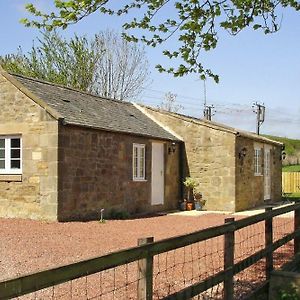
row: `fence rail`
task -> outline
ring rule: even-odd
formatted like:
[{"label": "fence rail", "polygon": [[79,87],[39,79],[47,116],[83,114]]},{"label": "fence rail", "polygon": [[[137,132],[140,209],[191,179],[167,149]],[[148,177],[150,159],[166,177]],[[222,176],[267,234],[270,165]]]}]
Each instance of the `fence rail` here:
[{"label": "fence rail", "polygon": [[282,185],[284,193],[299,193],[300,191],[300,172],[283,172],[282,175]]},{"label": "fence rail", "polygon": [[[234,276],[258,262],[262,259],[266,259],[266,264],[264,268],[266,275],[266,283],[273,268],[273,253],[288,242],[294,240],[294,251],[298,252],[300,248],[300,203],[276,209],[268,209],[263,213],[236,221],[232,218],[226,220],[225,224],[184,235],[153,242],[153,238],[139,240],[139,246],[112,253],[107,255],[86,260],[71,264],[0,282],[0,299],[10,299],[55,286],[110,269],[137,262],[139,276],[136,281],[137,291],[135,299],[153,300],[153,258],[162,254],[167,254],[177,249],[208,241],[215,238],[222,237],[223,245],[223,250],[217,253],[223,256],[223,266],[220,270],[208,275],[205,279],[194,282],[190,281],[189,285],[158,299],[189,299],[202,293],[219,284],[223,284],[223,299],[229,300],[234,298]],[[237,232],[259,223],[264,222],[264,245],[255,249],[248,255],[236,261],[235,257]],[[273,218],[295,211],[294,216],[292,232],[279,235],[279,237],[275,242],[273,233],[274,229]],[[194,263],[192,254],[189,267]],[[165,259],[167,265],[168,255]],[[185,251],[182,255],[186,256]],[[173,268],[175,267],[175,258]]]}]

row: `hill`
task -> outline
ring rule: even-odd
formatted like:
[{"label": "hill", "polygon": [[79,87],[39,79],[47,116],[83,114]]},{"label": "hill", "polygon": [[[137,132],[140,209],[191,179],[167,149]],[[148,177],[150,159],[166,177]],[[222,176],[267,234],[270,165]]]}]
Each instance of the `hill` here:
[{"label": "hill", "polygon": [[296,139],[292,139],[284,137],[272,136],[268,135],[264,135],[265,137],[284,143],[285,145],[286,158],[283,162],[283,165],[299,165],[300,163],[300,140]]},{"label": "hill", "polygon": [[285,137],[281,137],[266,135],[264,135],[265,137],[281,142],[285,144],[285,151],[287,155],[294,155],[298,153],[299,155],[300,149],[300,140],[296,139],[290,139]]}]

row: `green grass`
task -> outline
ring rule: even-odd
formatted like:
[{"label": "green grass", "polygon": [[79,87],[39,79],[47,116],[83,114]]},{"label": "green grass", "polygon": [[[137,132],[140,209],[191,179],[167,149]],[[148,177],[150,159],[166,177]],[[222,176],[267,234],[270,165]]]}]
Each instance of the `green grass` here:
[{"label": "green grass", "polygon": [[287,198],[291,200],[296,199],[300,199],[300,192],[296,193],[290,193],[286,194],[284,198]]},{"label": "green grass", "polygon": [[285,172],[300,172],[300,165],[292,165],[288,166],[283,166],[282,171]]},{"label": "green grass", "polygon": [[281,142],[285,144],[285,151],[287,155],[293,155],[300,151],[300,140],[296,139],[290,139],[285,137],[281,137],[266,135],[264,135],[264,136],[273,140]]}]

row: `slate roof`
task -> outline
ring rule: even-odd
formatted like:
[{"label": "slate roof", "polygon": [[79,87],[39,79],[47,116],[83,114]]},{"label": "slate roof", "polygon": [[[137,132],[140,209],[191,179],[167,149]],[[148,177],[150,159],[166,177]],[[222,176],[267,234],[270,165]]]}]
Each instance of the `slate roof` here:
[{"label": "slate roof", "polygon": [[54,84],[14,74],[10,74],[13,78],[19,82],[32,93],[47,104],[58,113],[63,116],[65,124],[75,125],[110,131],[114,131],[139,135],[161,139],[170,140],[179,140],[174,136],[160,126],[144,114],[131,103],[123,101],[104,98],[69,88]]}]

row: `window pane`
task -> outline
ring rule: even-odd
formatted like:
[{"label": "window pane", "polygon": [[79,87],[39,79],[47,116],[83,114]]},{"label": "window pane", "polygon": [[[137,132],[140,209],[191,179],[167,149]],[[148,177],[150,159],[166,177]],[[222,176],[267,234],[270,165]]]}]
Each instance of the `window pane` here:
[{"label": "window pane", "polygon": [[0,149],[0,159],[4,159],[5,157],[5,150],[3,149],[4,150]]},{"label": "window pane", "polygon": [[20,169],[20,160],[11,160],[11,169]]},{"label": "window pane", "polygon": [[145,165],[144,167],[145,161],[145,146],[141,144],[142,145],[134,145],[133,150],[133,175],[134,179],[138,180],[142,180],[145,179]]},{"label": "window pane", "polygon": [[134,160],[134,177],[138,177],[138,157],[135,157]]},{"label": "window pane", "polygon": [[20,158],[20,149],[12,149],[11,152],[11,158]]},{"label": "window pane", "polygon": [[5,146],[5,139],[0,139],[0,148],[3,148],[4,150]]},{"label": "window pane", "polygon": [[139,173],[140,171],[140,177],[144,179],[144,148],[140,148],[140,168]]},{"label": "window pane", "polygon": [[0,169],[5,169],[5,161],[4,160],[0,160]]},{"label": "window pane", "polygon": [[16,139],[11,139],[11,148],[20,148],[20,139],[18,138],[14,138]]}]

